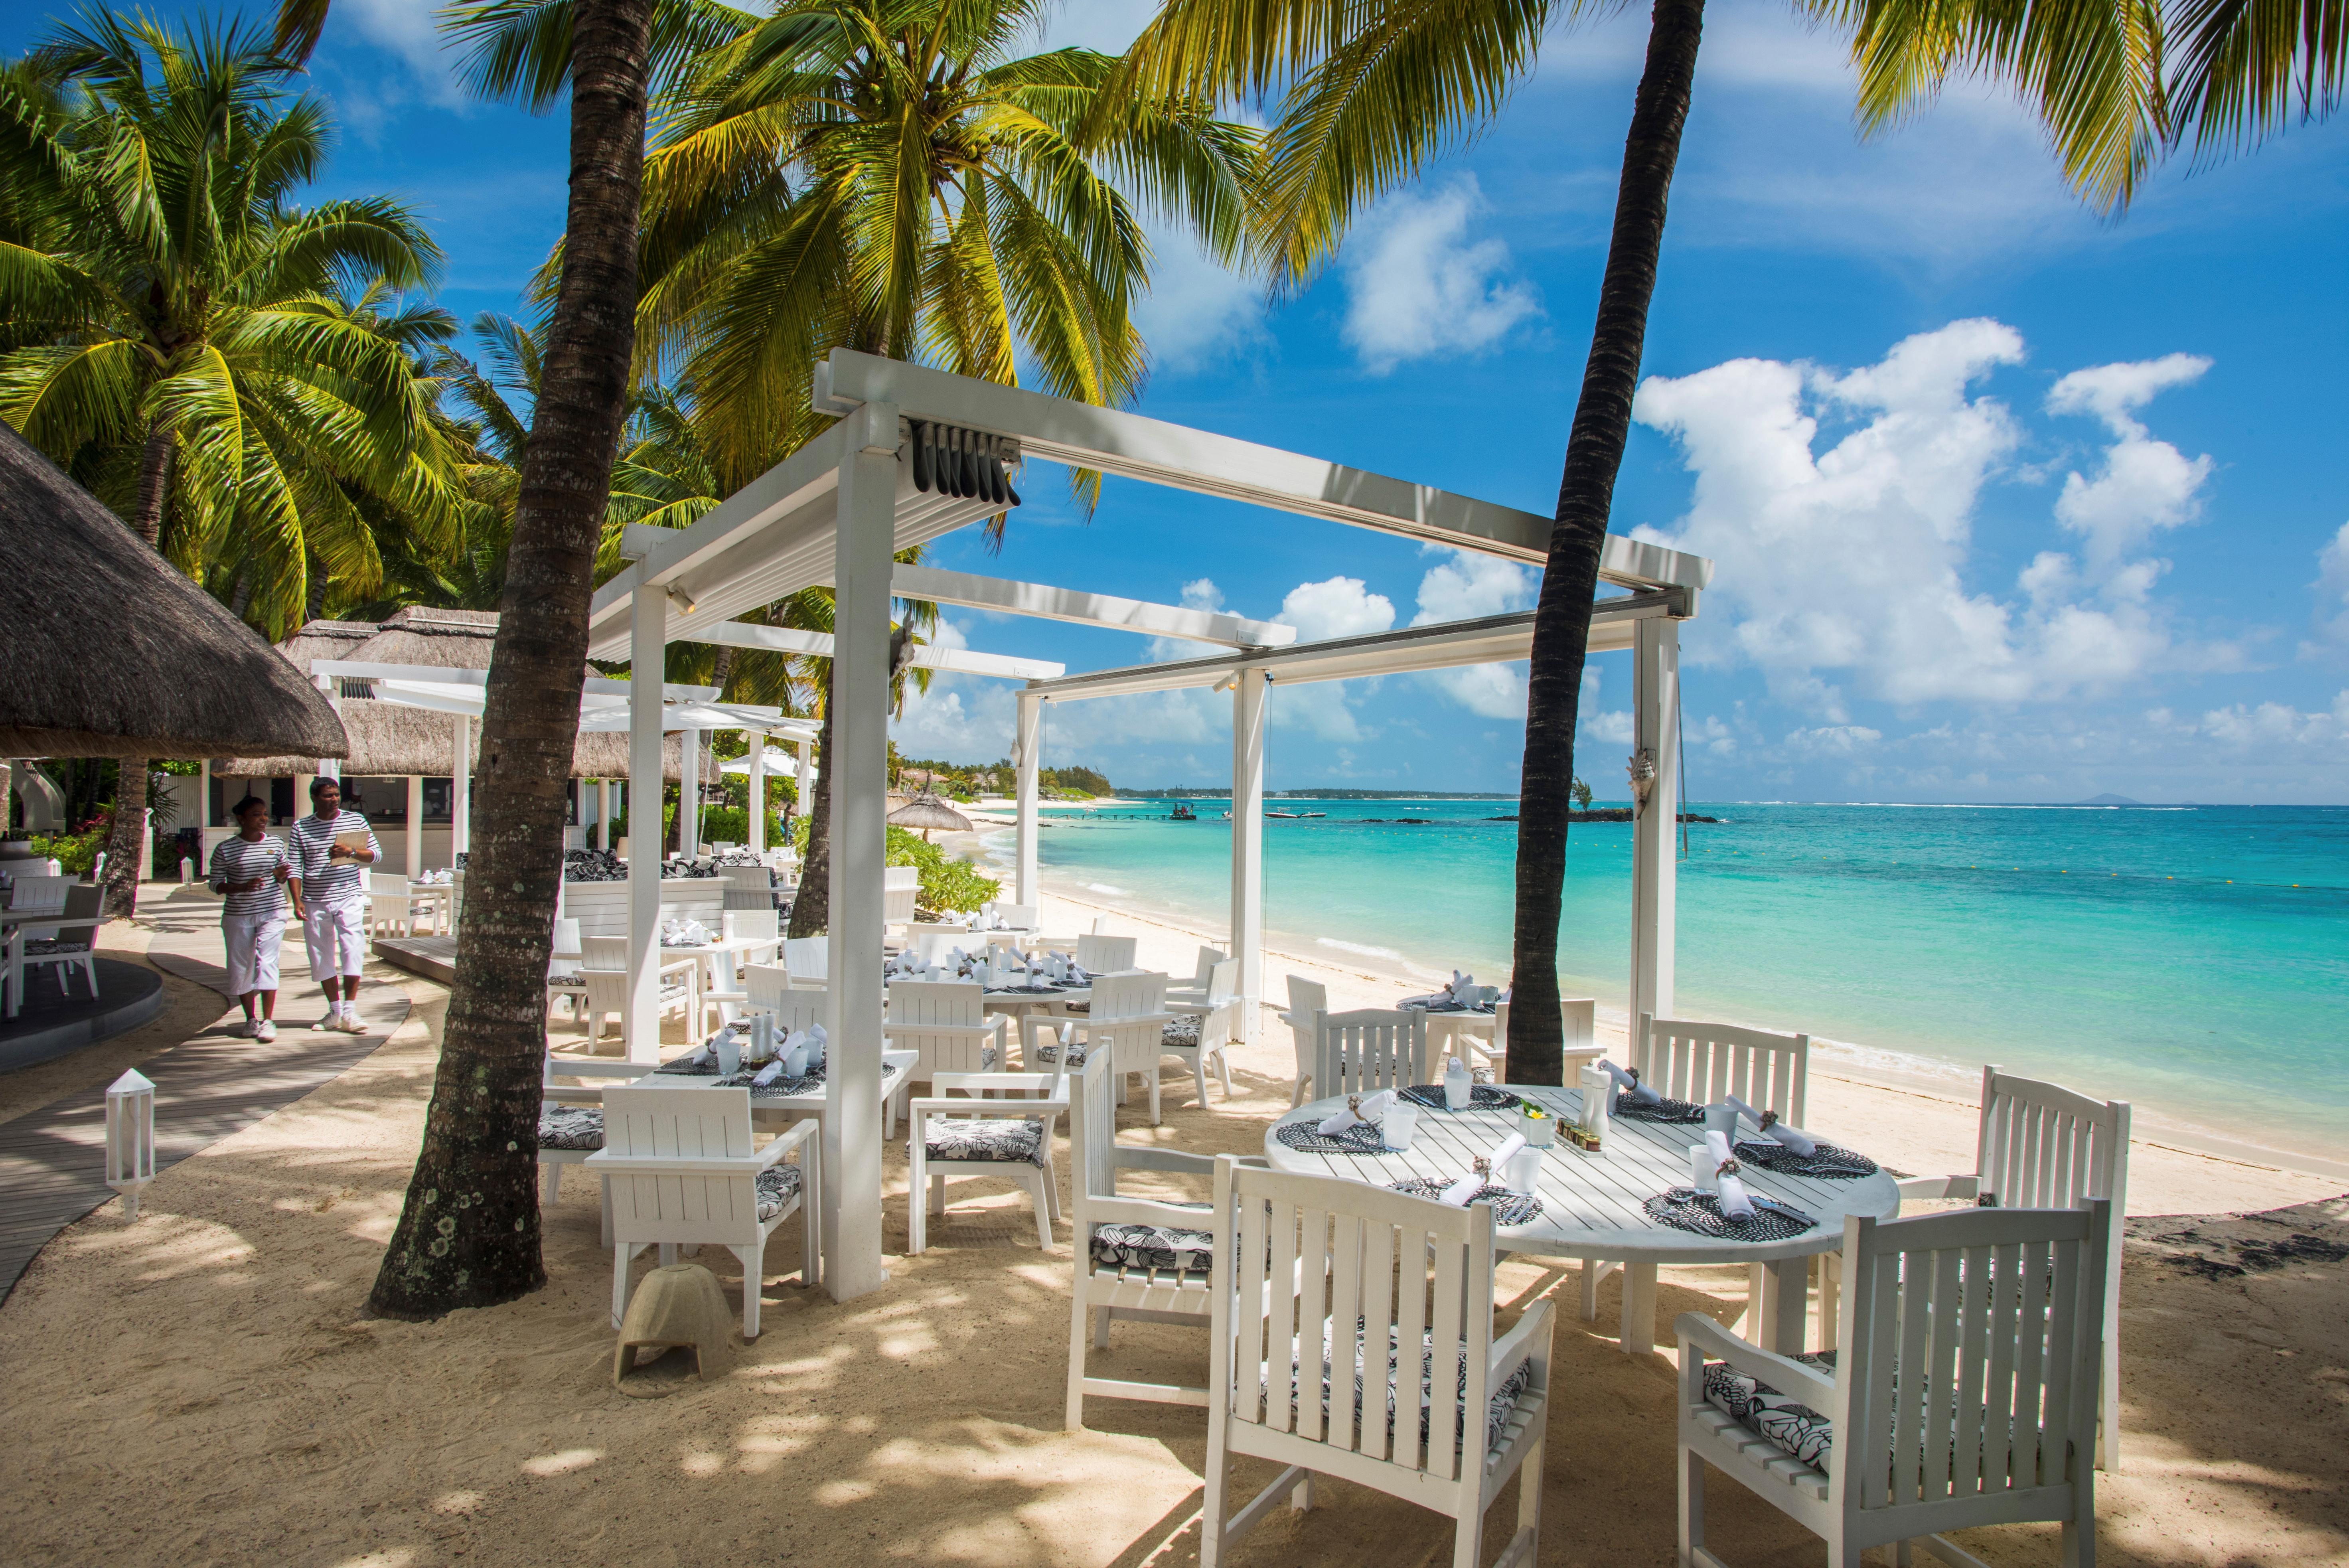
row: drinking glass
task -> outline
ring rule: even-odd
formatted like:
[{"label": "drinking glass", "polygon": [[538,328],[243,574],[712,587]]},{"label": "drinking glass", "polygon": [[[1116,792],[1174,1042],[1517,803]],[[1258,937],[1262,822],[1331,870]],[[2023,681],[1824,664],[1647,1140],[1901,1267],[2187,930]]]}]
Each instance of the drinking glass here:
[{"label": "drinking glass", "polygon": [[1382,1140],[1389,1149],[1406,1150],[1411,1147],[1415,1133],[1419,1107],[1406,1103],[1397,1103],[1389,1107],[1382,1122]]}]

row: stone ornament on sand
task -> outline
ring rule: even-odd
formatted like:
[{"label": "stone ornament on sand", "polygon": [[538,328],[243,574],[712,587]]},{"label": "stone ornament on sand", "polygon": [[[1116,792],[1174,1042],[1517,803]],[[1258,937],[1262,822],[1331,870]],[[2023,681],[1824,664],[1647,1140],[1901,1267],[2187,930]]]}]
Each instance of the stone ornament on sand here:
[{"label": "stone ornament on sand", "polygon": [[667,1380],[636,1376],[639,1351],[685,1348],[694,1353],[696,1378],[710,1382],[731,1364],[732,1313],[712,1272],[703,1265],[681,1263],[656,1268],[646,1276],[632,1297],[617,1337],[613,1375],[615,1386],[634,1397],[668,1393],[675,1385]]}]

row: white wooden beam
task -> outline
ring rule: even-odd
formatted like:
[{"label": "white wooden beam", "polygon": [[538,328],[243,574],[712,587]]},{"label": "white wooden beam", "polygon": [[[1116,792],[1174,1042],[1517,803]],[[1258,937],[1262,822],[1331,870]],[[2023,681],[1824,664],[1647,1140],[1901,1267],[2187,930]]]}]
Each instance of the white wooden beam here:
[{"label": "white wooden beam", "polygon": [[1241,670],[1234,683],[1233,774],[1230,919],[1234,956],[1239,961],[1242,1041],[1257,1044],[1261,1033],[1261,1002],[1264,991],[1263,957],[1262,849],[1268,681],[1260,670]]},{"label": "white wooden beam", "polygon": [[934,601],[1036,618],[1237,647],[1283,647],[1297,640],[1297,628],[1283,624],[1254,620],[1226,613],[1112,597],[1050,586],[900,564],[894,570],[894,591],[899,598]]},{"label": "white wooden beam", "polygon": [[[735,621],[707,626],[676,639],[690,641],[830,659],[835,643],[833,635]],[[1052,679],[1065,673],[1066,664],[923,644],[914,648],[911,662],[916,667],[1019,680]]]},{"label": "white wooden beam", "polygon": [[[658,1064],[658,931],[663,832],[664,745],[661,711],[654,703],[633,705],[629,727],[627,808],[630,826],[627,870],[627,988],[623,1035],[626,1054],[633,1063]],[[636,668],[657,670],[665,655],[666,610],[656,598],[630,624],[630,653]]]},{"label": "white wooden beam", "polygon": [[1634,651],[1634,756],[1641,750],[1652,752],[1656,773],[1649,801],[1634,820],[1630,1023],[1636,1042],[1640,1016],[1673,1016],[1675,980],[1677,840],[1681,768],[1679,639],[1677,621],[1658,620],[1640,624]]},{"label": "white wooden beam", "polygon": [[1039,805],[1042,698],[1032,691],[1021,691],[1017,696],[1015,753],[1017,774],[1017,806],[1015,902],[1027,907],[1037,903]]},{"label": "white wooden beam", "polygon": [[[838,413],[863,402],[888,403],[907,415],[1019,440],[1024,455],[1536,564],[1546,562],[1554,519],[1222,435],[837,348],[816,369],[813,402],[823,411]],[[1694,591],[1707,586],[1713,570],[1710,560],[1611,534],[1602,546],[1600,578],[1636,589],[1673,586]]]}]

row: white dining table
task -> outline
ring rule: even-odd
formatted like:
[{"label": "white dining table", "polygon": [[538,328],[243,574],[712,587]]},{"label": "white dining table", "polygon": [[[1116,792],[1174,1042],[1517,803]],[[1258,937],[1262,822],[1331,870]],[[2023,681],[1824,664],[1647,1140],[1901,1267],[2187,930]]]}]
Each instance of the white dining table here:
[{"label": "white dining table", "polygon": [[[1746,1165],[1739,1177],[1752,1192],[1800,1209],[1818,1221],[1797,1236],[1770,1242],[1715,1238],[1667,1225],[1644,1212],[1647,1198],[1690,1183],[1689,1147],[1702,1141],[1702,1127],[1613,1117],[1599,1153],[1579,1150],[1563,1137],[1543,1153],[1536,1191],[1543,1211],[1526,1224],[1495,1227],[1496,1246],[1503,1251],[1529,1256],[1580,1260],[1587,1271],[1605,1261],[1620,1262],[1623,1272],[1619,1345],[1630,1355],[1654,1349],[1657,1270],[1661,1264],[1762,1265],[1764,1299],[1757,1303],[1761,1343],[1783,1355],[1803,1350],[1809,1259],[1841,1247],[1846,1215],[1883,1218],[1897,1214],[1900,1199],[1894,1179],[1880,1169],[1866,1178],[1837,1179],[1793,1176]],[[1280,1127],[1322,1120],[1345,1105],[1337,1096],[1294,1109],[1268,1128],[1264,1142],[1267,1159],[1277,1169],[1386,1184],[1416,1177],[1451,1179],[1469,1173],[1470,1162],[1520,1128],[1516,1108],[1420,1109],[1411,1149],[1363,1155],[1301,1152],[1278,1140]],[[1538,1101],[1566,1124],[1580,1118],[1580,1090],[1512,1084],[1506,1092]]]},{"label": "white dining table", "polygon": [[1432,1051],[1429,1060],[1432,1071],[1438,1071],[1446,1054],[1458,1054],[1473,1070],[1477,1064],[1470,1054],[1457,1050],[1457,1038],[1463,1034],[1483,1039],[1490,1051],[1497,1021],[1497,1009],[1438,1008],[1423,1000],[1401,1002],[1402,1010],[1423,1012],[1426,1019],[1426,1033],[1431,1048],[1441,1044],[1441,1050]]}]

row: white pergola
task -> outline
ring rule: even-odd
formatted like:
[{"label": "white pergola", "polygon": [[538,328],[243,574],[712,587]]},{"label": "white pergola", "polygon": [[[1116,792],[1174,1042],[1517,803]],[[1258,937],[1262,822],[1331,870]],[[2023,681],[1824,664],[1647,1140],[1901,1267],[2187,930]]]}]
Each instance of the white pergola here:
[{"label": "white pergola", "polygon": [[[815,405],[840,421],[688,529],[631,532],[628,566],[594,597],[589,656],[657,669],[667,641],[709,640],[809,653],[736,618],[809,586],[834,587],[833,730],[829,776],[833,841],[828,909],[831,1035],[839,1044],[826,1085],[823,1238],[829,1290],[846,1300],[882,1284],[879,1112],[885,783],[893,597],[921,598],[1200,641],[1223,650],[1203,659],[1071,675],[1016,670],[1007,659],[983,673],[1026,677],[1019,705],[1019,899],[1033,900],[1043,703],[1201,686],[1234,692],[1233,934],[1253,1030],[1262,992],[1261,845],[1266,691],[1271,686],[1526,659],[1533,618],[1500,617],[1317,643],[1297,643],[1294,628],[1233,616],[894,564],[895,555],[1007,508],[994,500],[927,492],[916,484],[908,445],[925,425],[985,437],[1010,465],[1036,458],[1531,564],[1547,560],[1551,518],[1220,435],[842,349],[816,367]],[[1653,1012],[1671,1009],[1673,870],[1671,826],[1677,793],[1678,621],[1694,616],[1712,563],[1652,544],[1609,535],[1600,577],[1629,592],[1595,606],[1590,649],[1635,654],[1636,752],[1651,753],[1656,782],[1636,832],[1632,1005]],[[629,1033],[648,1039],[654,1031],[658,864],[639,856],[629,863]],[[657,776],[661,732],[649,704],[632,724],[632,771]]]}]

